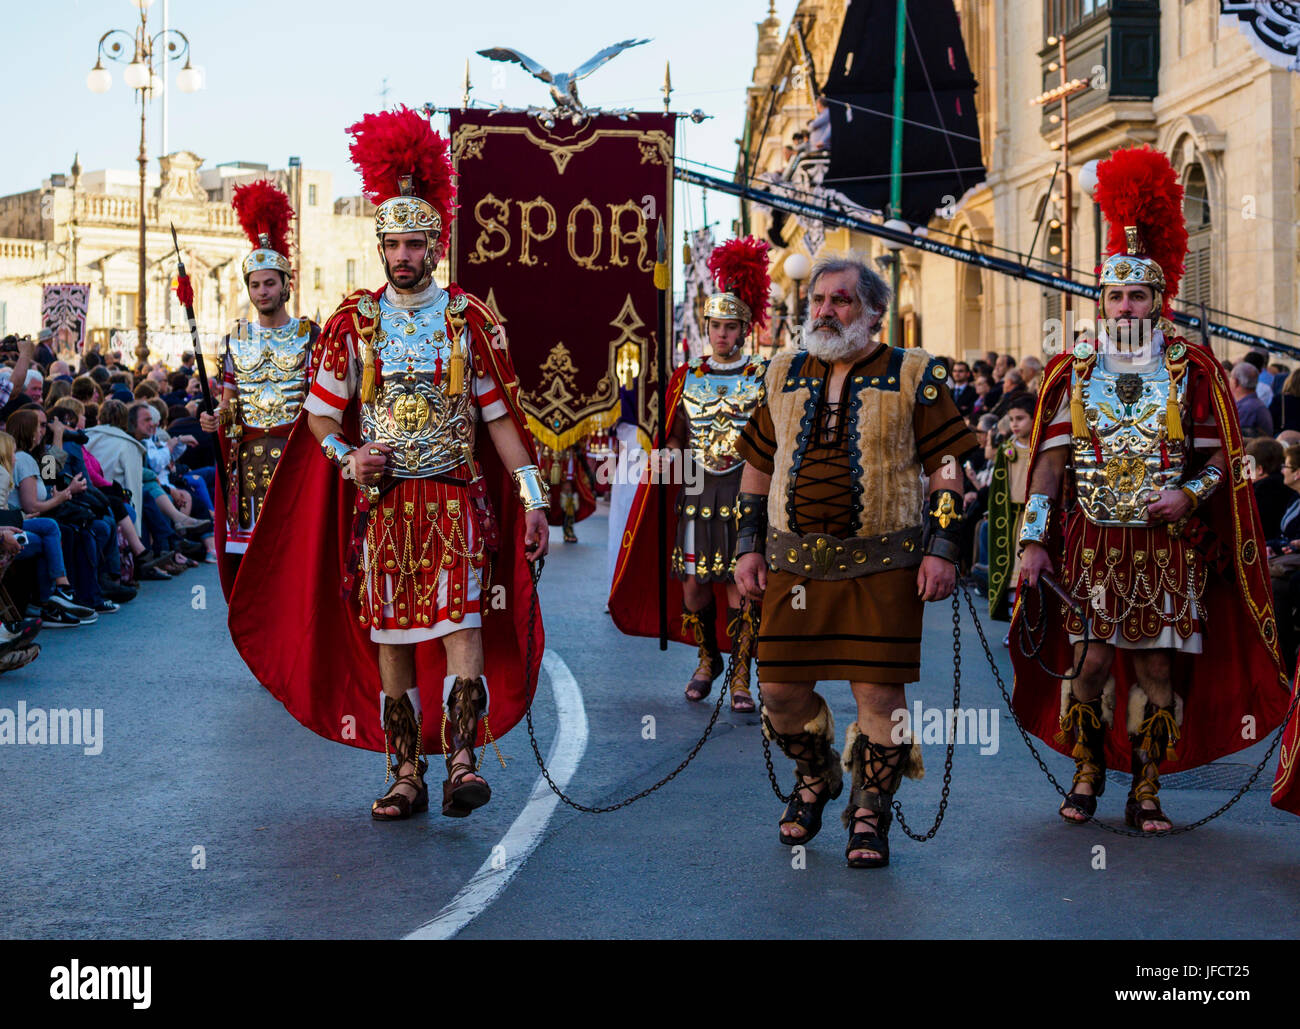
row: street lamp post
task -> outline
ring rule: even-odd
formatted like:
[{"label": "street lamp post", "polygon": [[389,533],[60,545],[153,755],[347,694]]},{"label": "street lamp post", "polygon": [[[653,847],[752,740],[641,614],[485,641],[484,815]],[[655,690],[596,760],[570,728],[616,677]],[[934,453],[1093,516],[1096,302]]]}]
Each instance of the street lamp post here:
[{"label": "street lamp post", "polygon": [[[87,74],[86,85],[93,93],[106,93],[112,85],[112,74],[102,65],[105,59],[127,64],[123,77],[128,87],[133,89],[140,104],[140,133],[138,154],[139,178],[138,196],[139,214],[137,319],[138,339],[136,353],[140,366],[148,365],[146,210],[147,151],[146,147],[147,103],[163,80],[155,68],[155,61],[161,67],[168,60],[185,60],[185,66],[177,77],[177,86],[183,92],[193,92],[202,87],[201,74],[189,64],[189,39],[178,30],[168,28],[151,36],[148,30],[148,10],[154,0],[133,0],[139,11],[139,23],[133,31],[110,29],[101,36],[98,43],[96,66]],[[126,44],[123,39],[129,41],[131,55],[128,62]]]},{"label": "street lamp post", "polygon": [[811,262],[807,256],[796,251],[788,256],[785,260],[783,266],[785,273],[794,285],[794,322],[792,335],[796,338],[803,319],[804,292],[802,288],[802,282],[809,276],[811,269]]}]

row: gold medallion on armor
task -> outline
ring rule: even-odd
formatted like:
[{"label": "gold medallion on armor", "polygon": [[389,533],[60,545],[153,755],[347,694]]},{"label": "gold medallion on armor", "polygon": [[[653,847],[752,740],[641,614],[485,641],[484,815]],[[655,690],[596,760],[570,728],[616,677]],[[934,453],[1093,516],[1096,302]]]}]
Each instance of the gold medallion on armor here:
[{"label": "gold medallion on armor", "polygon": [[405,393],[396,399],[393,406],[393,414],[398,427],[405,432],[412,433],[421,428],[427,422],[429,411],[429,405],[425,398],[417,393]]}]

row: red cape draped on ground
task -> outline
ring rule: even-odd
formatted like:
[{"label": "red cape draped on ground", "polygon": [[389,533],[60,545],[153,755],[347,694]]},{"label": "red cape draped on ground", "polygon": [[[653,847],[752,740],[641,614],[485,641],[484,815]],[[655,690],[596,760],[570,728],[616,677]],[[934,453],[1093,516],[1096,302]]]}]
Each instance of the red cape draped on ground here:
[{"label": "red cape draped on ground", "polygon": [[[303,416],[296,425],[275,474],[253,540],[243,560],[229,611],[229,625],[236,647],[254,675],[305,726],[329,739],[378,752],[385,748],[379,713],[378,651],[360,617],[355,581],[346,599],[340,594],[345,557],[352,530],[355,489],[321,452]],[[545,641],[539,607],[532,643],[532,667],[524,669],[532,586],[524,548],[524,516],[511,478],[481,424],[475,449],[499,525],[501,546],[493,561],[491,581],[483,596],[482,629],[491,731],[501,737],[523,717],[535,689]],[[532,461],[537,460],[519,401],[517,380],[506,351],[490,345],[485,329],[492,315],[472,297],[465,315],[471,336],[474,368],[484,367],[501,386],[508,411]],[[424,752],[440,753],[441,697],[447,662],[440,640],[416,645],[417,678],[424,716]],[[329,321],[313,369],[335,335],[357,334],[366,320],[355,310],[359,297],[381,295],[379,290],[353,293]],[[357,397],[345,411],[343,434],[351,440],[359,439]]]},{"label": "red cape draped on ground", "polygon": [[[1271,800],[1273,805],[1300,816],[1300,776],[1296,775],[1297,754],[1300,749],[1300,716],[1295,716],[1290,722],[1283,737]],[[1300,683],[1300,668],[1296,680]]]},{"label": "red cape draped on ground", "polygon": [[[681,484],[658,484],[650,482],[650,465],[648,461],[632,504],[619,553],[609,600],[610,613],[617,628],[625,634],[658,638],[659,630],[657,510],[659,489],[667,490],[667,552],[670,556],[675,544],[677,528],[676,502],[681,489]],[[669,572],[667,579],[667,623],[668,639],[694,646],[694,638],[687,635],[682,625],[683,595],[682,583]],[[715,583],[713,589],[717,609],[716,636],[723,653],[730,652],[731,642],[726,630],[727,608],[725,584]],[[668,414],[665,422],[669,429],[681,398],[688,366],[683,364],[673,373],[668,386],[665,409]]]},{"label": "red cape draped on ground", "polygon": [[[1173,674],[1175,689],[1184,697],[1185,711],[1176,760],[1162,763],[1162,771],[1175,772],[1197,767],[1252,745],[1280,725],[1287,705],[1287,686],[1276,648],[1276,633],[1262,531],[1251,484],[1239,478],[1244,449],[1234,406],[1222,368],[1206,347],[1189,343],[1187,435],[1192,438],[1192,421],[1204,420],[1211,411],[1221,436],[1230,472],[1239,475],[1234,489],[1227,481],[1197,513],[1231,552],[1235,577],[1230,581],[1212,571],[1203,598],[1203,654],[1175,657]],[[1074,742],[1059,743],[1060,683],[1019,651],[1020,623],[1025,616],[1023,596],[1017,600],[1010,633],[1015,679],[1013,706],[1026,729],[1066,755]],[[1127,722],[1127,697],[1130,684],[1135,682],[1126,650],[1117,649],[1115,662],[1116,702],[1114,719],[1107,735],[1106,762],[1111,769],[1131,772]],[[1043,420],[1056,412],[1069,384],[1072,359],[1068,353],[1057,357],[1047,367],[1035,417],[1030,476],[1045,426]],[[1041,659],[1051,669],[1070,670],[1074,661],[1057,601],[1050,602]],[[1055,568],[1061,568],[1063,543],[1059,514],[1053,513],[1049,548]],[[1243,739],[1244,718],[1253,719],[1254,734]]]}]

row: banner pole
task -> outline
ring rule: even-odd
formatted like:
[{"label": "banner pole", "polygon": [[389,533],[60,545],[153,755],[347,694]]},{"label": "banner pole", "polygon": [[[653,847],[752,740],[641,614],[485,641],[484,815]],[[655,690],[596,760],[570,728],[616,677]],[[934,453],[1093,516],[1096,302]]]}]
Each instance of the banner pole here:
[{"label": "banner pole", "polygon": [[[651,469],[662,468],[658,461],[666,448],[669,412],[665,411],[668,370],[668,349],[665,331],[667,320],[664,305],[669,298],[670,276],[667,240],[665,225],[667,212],[663,212],[658,221],[657,246],[657,261],[654,268],[654,283],[658,291],[657,320],[657,407],[659,418],[657,437],[659,454],[652,455]],[[667,564],[668,560],[667,537],[667,492],[662,481],[656,493],[657,499],[659,649],[664,652],[667,648]]]}]

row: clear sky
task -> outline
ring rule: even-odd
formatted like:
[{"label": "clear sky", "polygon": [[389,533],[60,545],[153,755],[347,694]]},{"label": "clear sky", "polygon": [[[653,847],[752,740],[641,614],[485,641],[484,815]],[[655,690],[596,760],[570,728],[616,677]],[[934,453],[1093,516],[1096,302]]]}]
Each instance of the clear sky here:
[{"label": "clear sky", "polygon": [[[671,61],[675,111],[701,108],[715,119],[679,130],[679,155],[733,169],[743,122],[744,93],[753,72],[757,23],[767,16],[767,0],[658,0],[654,4],[528,0],[386,4],[336,0],[170,0],[170,24],[190,37],[193,63],[206,75],[206,87],[196,95],[171,91],[169,149],[189,149],[209,165],[240,159],[282,168],[290,155],[300,156],[305,167],[332,170],[339,195],[355,194],[360,187],[348,159],[344,126],[389,103],[459,105],[467,57],[476,100],[513,106],[550,104],[547,88],[518,66],[492,63],[474,52],[494,46],[513,46],[553,70],[570,70],[610,43],[629,38],[650,38],[652,42],[621,54],[578,86],[587,105],[660,110],[665,61]],[[52,172],[67,171],[77,150],[84,169],[133,168],[138,145],[138,109],[122,78],[123,65],[105,63],[115,78],[108,94],[92,94],[85,85],[100,35],[111,28],[132,29],[139,18],[134,0],[49,0],[43,3],[4,3],[5,59],[0,64],[0,120],[7,144],[0,165],[0,196],[35,188]],[[680,230],[701,225],[701,192],[679,190],[677,224]],[[738,207],[728,198],[713,196],[707,211],[726,233]],[[151,104],[148,142],[151,159],[161,152],[161,102]],[[775,6],[784,31],[797,0],[779,0]],[[151,31],[161,28],[164,0],[154,0],[149,12]]]}]

